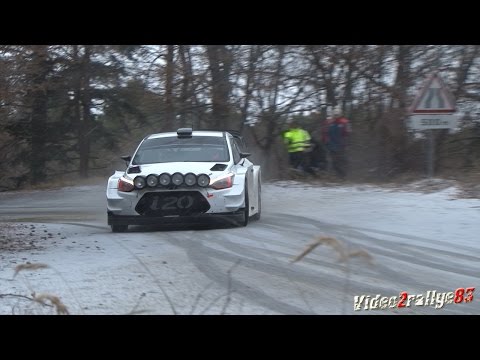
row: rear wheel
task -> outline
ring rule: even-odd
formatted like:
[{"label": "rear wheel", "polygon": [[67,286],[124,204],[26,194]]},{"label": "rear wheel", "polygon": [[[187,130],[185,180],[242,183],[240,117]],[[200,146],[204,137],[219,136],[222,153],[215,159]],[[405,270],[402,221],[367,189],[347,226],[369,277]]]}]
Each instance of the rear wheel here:
[{"label": "rear wheel", "polygon": [[116,224],[118,225],[111,225],[112,232],[119,233],[127,231],[128,227],[128,225],[120,225]]}]

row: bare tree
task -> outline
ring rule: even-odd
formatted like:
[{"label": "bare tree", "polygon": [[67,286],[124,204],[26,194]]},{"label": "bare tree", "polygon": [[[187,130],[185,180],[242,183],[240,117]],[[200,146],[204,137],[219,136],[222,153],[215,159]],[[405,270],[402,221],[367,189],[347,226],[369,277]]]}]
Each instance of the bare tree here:
[{"label": "bare tree", "polygon": [[212,117],[211,124],[214,128],[222,128],[228,123],[230,115],[230,97],[231,91],[230,74],[232,63],[232,56],[231,51],[228,46],[214,45],[208,45],[206,49],[209,65],[211,80]]}]

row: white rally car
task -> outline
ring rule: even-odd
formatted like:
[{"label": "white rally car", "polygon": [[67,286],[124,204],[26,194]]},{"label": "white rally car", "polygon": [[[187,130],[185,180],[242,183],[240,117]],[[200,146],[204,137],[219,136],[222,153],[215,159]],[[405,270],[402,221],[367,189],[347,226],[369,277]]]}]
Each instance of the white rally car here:
[{"label": "white rally car", "polygon": [[126,171],[117,171],[109,178],[107,188],[107,205],[108,223],[114,232],[122,232],[127,230],[129,225],[142,225],[162,224],[180,221],[193,221],[214,216],[225,216],[237,225],[247,226],[250,218],[259,220],[261,212],[261,169],[246,158],[251,154],[245,152],[245,145],[240,135],[232,131],[194,131],[190,128],[182,128],[174,132],[153,134],[144,138],[137,148],[133,156],[122,157],[128,164]]}]

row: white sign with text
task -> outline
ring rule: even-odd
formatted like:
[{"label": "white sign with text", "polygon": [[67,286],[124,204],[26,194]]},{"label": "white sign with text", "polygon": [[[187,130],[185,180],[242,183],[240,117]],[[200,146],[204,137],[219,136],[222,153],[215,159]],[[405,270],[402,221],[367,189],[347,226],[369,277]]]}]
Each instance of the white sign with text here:
[{"label": "white sign with text", "polygon": [[443,129],[452,129],[457,127],[459,117],[458,115],[444,114],[419,114],[417,115],[413,115],[409,117],[408,127],[415,130]]}]

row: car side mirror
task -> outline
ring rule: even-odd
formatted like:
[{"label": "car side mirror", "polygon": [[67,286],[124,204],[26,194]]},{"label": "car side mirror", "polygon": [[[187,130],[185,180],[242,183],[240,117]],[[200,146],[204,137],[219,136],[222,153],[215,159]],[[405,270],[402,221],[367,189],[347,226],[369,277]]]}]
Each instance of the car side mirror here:
[{"label": "car side mirror", "polygon": [[125,161],[126,162],[126,166],[128,166],[128,164],[129,164],[131,160],[131,156],[129,155],[125,155],[127,156],[121,156],[121,159]]},{"label": "car side mirror", "polygon": [[240,152],[240,157],[243,158],[247,158],[252,155],[251,154],[251,153],[244,152]]}]

